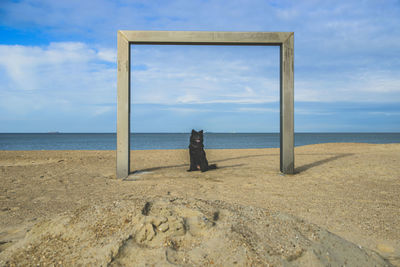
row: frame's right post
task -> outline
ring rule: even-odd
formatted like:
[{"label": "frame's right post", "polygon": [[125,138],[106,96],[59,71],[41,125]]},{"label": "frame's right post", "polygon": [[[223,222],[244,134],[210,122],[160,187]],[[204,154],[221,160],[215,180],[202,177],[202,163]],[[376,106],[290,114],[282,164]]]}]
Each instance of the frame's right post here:
[{"label": "frame's right post", "polygon": [[280,48],[280,172],[287,174],[294,174],[294,33],[292,33],[288,39],[283,42]]}]

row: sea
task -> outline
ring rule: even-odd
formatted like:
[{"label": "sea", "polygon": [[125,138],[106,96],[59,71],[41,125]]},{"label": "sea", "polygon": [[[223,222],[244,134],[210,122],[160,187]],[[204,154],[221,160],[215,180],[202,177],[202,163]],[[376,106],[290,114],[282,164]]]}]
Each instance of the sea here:
[{"label": "sea", "polygon": [[[0,150],[116,150],[116,133],[0,133]],[[204,142],[206,149],[233,149],[256,148],[276,148],[280,147],[280,142],[279,133],[205,133]],[[366,143],[377,144],[400,143],[400,133],[295,133],[295,146],[302,146],[311,144],[326,143]],[[131,150],[172,149],[188,149],[190,133],[131,133]]]}]

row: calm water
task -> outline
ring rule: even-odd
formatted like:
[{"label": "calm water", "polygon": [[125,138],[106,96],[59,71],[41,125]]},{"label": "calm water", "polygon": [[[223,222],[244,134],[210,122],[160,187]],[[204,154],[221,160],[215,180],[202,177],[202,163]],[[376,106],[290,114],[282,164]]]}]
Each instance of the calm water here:
[{"label": "calm water", "polygon": [[[110,133],[83,134],[77,133],[43,134],[38,133],[14,134],[0,134],[0,150],[116,150],[116,134]],[[279,147],[279,133],[205,133],[205,148],[210,148],[219,149],[226,148],[230,149],[239,148],[270,148]],[[394,143],[400,143],[400,133],[295,133],[295,146],[300,146],[310,144],[344,142],[373,143],[377,144]],[[186,149],[188,146],[190,134],[176,133],[152,133],[150,134],[136,133],[131,135],[131,149],[138,150],[161,149]]]}]

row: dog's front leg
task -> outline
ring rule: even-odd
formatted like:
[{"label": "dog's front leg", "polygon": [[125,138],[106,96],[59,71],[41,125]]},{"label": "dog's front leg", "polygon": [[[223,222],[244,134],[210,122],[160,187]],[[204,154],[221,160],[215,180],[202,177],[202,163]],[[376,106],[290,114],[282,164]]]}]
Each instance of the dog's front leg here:
[{"label": "dog's front leg", "polygon": [[193,157],[192,153],[190,153],[190,166],[189,170],[187,170],[188,172],[193,171],[194,171],[198,170],[196,164],[195,165],[194,155]]},{"label": "dog's front leg", "polygon": [[204,158],[201,160],[200,167],[201,172],[204,172],[208,170],[208,163],[206,159]]}]

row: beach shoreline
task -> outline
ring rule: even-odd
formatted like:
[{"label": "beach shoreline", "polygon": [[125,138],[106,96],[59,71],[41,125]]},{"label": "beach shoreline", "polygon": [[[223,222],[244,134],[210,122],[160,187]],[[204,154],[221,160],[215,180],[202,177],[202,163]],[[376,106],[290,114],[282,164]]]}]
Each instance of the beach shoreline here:
[{"label": "beach shoreline", "polygon": [[161,197],[222,201],[236,205],[251,206],[268,210],[272,212],[283,212],[317,225],[360,246],[373,250],[396,265],[400,265],[400,226],[398,222],[400,215],[400,144],[328,143],[295,147],[295,175],[284,175],[279,172],[279,148],[255,149],[206,149],[209,164],[216,163],[219,169],[203,173],[186,171],[189,165],[188,150],[139,150],[131,151],[131,166],[132,174],[125,180],[115,179],[115,151],[0,151],[0,176],[1,182],[0,207],[0,241],[1,251],[5,251],[24,238],[26,233],[32,226],[45,219],[51,219],[62,214],[72,214],[79,208],[96,205],[102,206],[117,201],[135,198],[143,199]]}]

